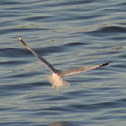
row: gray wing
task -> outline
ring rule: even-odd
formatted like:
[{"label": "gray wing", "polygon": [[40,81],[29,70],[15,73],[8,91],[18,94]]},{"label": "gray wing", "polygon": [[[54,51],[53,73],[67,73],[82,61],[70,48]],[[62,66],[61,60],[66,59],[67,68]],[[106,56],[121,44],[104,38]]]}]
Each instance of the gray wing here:
[{"label": "gray wing", "polygon": [[28,46],[19,35],[19,40],[24,44],[22,45],[26,45],[24,46],[29,50],[42,62],[47,66],[50,70],[51,71],[55,73],[56,71],[56,69],[43,58],[32,49],[29,47]]},{"label": "gray wing", "polygon": [[107,65],[112,62],[109,62],[104,64],[98,65],[90,66],[78,68],[75,68],[64,71],[63,71],[59,74],[62,76],[75,74],[88,71],[94,69],[102,67]]}]

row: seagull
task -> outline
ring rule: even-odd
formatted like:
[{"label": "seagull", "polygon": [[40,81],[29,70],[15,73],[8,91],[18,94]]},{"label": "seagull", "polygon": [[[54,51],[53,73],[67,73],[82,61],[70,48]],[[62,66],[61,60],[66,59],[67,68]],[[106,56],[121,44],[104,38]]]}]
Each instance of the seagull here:
[{"label": "seagull", "polygon": [[69,75],[71,75],[79,73],[88,71],[94,69],[102,67],[107,65],[111,63],[112,62],[108,62],[103,64],[90,66],[84,67],[74,68],[64,71],[63,71],[56,69],[48,62],[36,52],[32,49],[25,43],[21,37],[20,35],[19,38],[19,39],[27,49],[31,51],[40,61],[46,65],[46,66],[52,73],[51,75],[47,76],[48,81],[52,84],[52,88],[54,88],[54,86],[57,86],[57,91],[59,91],[59,87],[64,86],[69,86],[70,84],[70,83],[66,81],[63,77]]}]

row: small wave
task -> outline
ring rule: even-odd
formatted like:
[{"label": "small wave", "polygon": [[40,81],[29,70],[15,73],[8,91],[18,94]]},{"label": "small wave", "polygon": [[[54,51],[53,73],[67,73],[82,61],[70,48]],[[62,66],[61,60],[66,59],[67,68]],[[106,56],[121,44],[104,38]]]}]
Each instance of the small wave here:
[{"label": "small wave", "polygon": [[122,32],[120,33],[126,32],[126,28],[117,26],[108,26],[110,27],[105,27],[100,29],[99,31],[102,33],[113,33]]},{"label": "small wave", "polygon": [[79,42],[76,42],[72,43],[65,44],[63,45],[67,47],[72,46],[72,47],[75,46],[79,46],[87,44],[85,43]]},{"label": "small wave", "polygon": [[27,21],[31,21],[42,20],[50,18],[52,16],[31,16],[33,17],[28,17],[23,20]]},{"label": "small wave", "polygon": [[104,27],[94,31],[90,32],[87,33],[99,36],[107,34],[108,35],[112,35],[109,33],[125,33],[126,32],[126,28],[124,27],[114,26],[110,26],[108,27]]},{"label": "small wave", "polygon": [[39,31],[48,30],[50,29],[42,28],[10,28],[12,29],[8,29],[0,30],[0,34],[6,34],[16,32],[20,32],[18,33],[22,32],[26,32],[30,31],[28,32]]}]

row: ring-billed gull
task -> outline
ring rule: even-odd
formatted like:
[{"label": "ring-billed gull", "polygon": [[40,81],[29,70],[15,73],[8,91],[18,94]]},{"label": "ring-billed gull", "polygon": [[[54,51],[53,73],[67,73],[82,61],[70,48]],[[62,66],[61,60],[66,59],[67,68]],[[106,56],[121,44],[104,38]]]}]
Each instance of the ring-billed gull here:
[{"label": "ring-billed gull", "polygon": [[27,49],[31,51],[36,57],[48,67],[52,73],[52,74],[47,77],[48,81],[52,84],[52,88],[54,88],[54,86],[57,86],[57,91],[58,91],[60,86],[68,86],[71,84],[65,80],[64,80],[63,76],[68,75],[76,74],[79,73],[88,71],[93,69],[102,67],[107,65],[112,62],[108,62],[103,64],[91,66],[76,68],[71,69],[64,71],[58,70],[56,69],[48,62],[42,57],[27,45],[19,35],[19,39]]}]

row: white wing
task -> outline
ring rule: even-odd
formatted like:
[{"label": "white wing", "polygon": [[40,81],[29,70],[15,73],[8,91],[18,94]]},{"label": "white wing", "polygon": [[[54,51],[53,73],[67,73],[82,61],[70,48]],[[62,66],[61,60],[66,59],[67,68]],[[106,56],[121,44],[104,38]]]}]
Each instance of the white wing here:
[{"label": "white wing", "polygon": [[103,64],[99,65],[89,66],[85,67],[75,68],[64,71],[63,71],[59,74],[62,76],[75,74],[88,71],[94,69],[102,67],[107,65],[112,62],[110,62]]},{"label": "white wing", "polygon": [[32,49],[29,47],[28,46],[19,35],[19,40],[24,44],[22,45],[26,45],[24,46],[29,50],[42,62],[51,70],[49,71],[56,72],[56,69],[49,63],[42,57],[38,54]]}]

